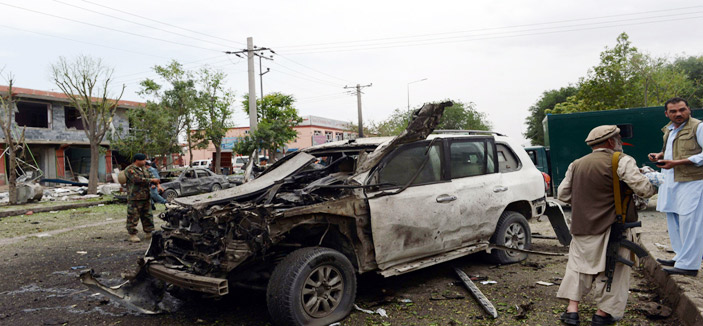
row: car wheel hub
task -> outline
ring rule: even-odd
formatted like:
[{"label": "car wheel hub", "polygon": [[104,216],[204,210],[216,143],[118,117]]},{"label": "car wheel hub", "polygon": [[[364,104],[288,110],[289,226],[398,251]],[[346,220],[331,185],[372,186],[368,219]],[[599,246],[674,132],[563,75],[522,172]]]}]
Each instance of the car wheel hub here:
[{"label": "car wheel hub", "polygon": [[[507,229],[505,235],[504,241],[504,245],[511,248],[524,249],[526,241],[526,232],[524,228],[518,223],[512,223]],[[512,256],[518,255],[521,253],[517,252],[509,251],[508,254]]]},{"label": "car wheel hub", "polygon": [[338,306],[343,295],[344,283],[341,273],[334,266],[324,265],[316,268],[308,275],[301,291],[301,303],[306,313],[312,317],[317,318],[322,318],[332,313]]}]

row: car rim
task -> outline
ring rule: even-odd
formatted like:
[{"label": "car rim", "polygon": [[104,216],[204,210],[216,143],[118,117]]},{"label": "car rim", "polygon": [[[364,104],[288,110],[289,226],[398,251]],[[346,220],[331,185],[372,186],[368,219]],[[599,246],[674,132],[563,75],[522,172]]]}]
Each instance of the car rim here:
[{"label": "car rim", "polygon": [[221,189],[219,185],[214,185],[213,187],[213,191],[219,191]]},{"label": "car rim", "polygon": [[[504,246],[512,248],[524,249],[526,242],[526,231],[520,223],[512,223],[507,229],[505,235]],[[513,256],[519,255],[522,253],[511,251],[507,251],[506,254]]]},{"label": "car rim", "polygon": [[174,193],[169,192],[166,197],[167,201],[169,201],[169,202],[173,200],[174,198],[175,200],[176,195],[175,197]]},{"label": "car rim", "polygon": [[341,274],[337,268],[329,265],[324,265],[318,267],[311,272],[306,279],[301,294],[301,302],[306,313],[312,317],[317,318],[321,318],[326,316],[333,312],[339,305],[343,294],[344,282]]}]

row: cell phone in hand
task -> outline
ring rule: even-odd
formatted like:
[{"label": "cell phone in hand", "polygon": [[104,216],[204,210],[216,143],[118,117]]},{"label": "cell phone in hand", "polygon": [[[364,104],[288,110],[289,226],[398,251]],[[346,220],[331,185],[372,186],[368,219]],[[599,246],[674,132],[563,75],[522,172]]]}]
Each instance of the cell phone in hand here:
[{"label": "cell phone in hand", "polygon": [[655,165],[660,166],[662,166],[666,164],[665,162],[655,162]]}]

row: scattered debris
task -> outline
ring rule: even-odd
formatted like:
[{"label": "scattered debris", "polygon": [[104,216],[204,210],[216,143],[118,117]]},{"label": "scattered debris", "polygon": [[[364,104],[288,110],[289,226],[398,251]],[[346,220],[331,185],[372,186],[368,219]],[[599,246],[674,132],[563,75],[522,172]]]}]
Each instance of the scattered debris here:
[{"label": "scattered debris", "polygon": [[642,311],[648,318],[653,319],[661,319],[670,317],[672,313],[672,309],[670,307],[654,302],[650,302],[645,304],[640,308],[638,310]]},{"label": "scattered debris", "polygon": [[58,211],[50,211],[48,212],[54,214],[60,212]]},{"label": "scattered debris", "polygon": [[87,251],[76,251],[77,254],[84,255],[88,253]]},{"label": "scattered debris", "polygon": [[552,286],[556,284],[554,283],[542,281],[537,281],[536,284],[546,286]]},{"label": "scattered debris", "polygon": [[497,281],[492,280],[488,280],[486,281],[481,281],[480,283],[484,285],[497,284]]},{"label": "scattered debris", "polygon": [[530,302],[526,304],[521,304],[516,306],[517,310],[517,314],[513,317],[518,320],[522,320],[527,318],[527,313],[532,309],[533,303],[534,302]]},{"label": "scattered debris", "polygon": [[355,309],[368,314],[377,314],[381,316],[382,317],[388,317],[386,310],[382,308],[379,308],[374,311],[366,309],[360,308],[358,305],[354,304],[354,307]]},{"label": "scattered debris", "polygon": [[24,214],[27,215],[33,215],[34,213],[34,212],[30,210],[31,211],[28,211]]},{"label": "scattered debris", "polygon": [[[474,297],[481,305],[484,310],[490,314],[493,318],[497,318],[498,314],[495,308],[492,304],[478,288],[462,270],[458,268],[454,268],[455,272],[460,278],[469,290],[469,291]],[[498,283],[493,281],[484,281],[487,282],[491,282]]]},{"label": "scattered debris", "polygon": [[47,233],[42,233],[38,234],[35,234],[34,237],[41,238],[46,237],[50,237],[51,235]]},{"label": "scattered debris", "polygon": [[80,270],[87,268],[86,266],[82,265],[78,266],[74,266],[70,268],[73,270],[77,270],[82,269]]},{"label": "scattered debris", "polygon": [[456,292],[450,293],[445,293],[441,294],[441,295],[435,292],[433,292],[432,294],[431,292],[430,300],[434,301],[447,300],[463,299],[466,297]]},{"label": "scattered debris", "polygon": [[526,267],[530,267],[536,269],[541,269],[545,267],[545,266],[546,265],[531,261],[524,261],[520,264]]},{"label": "scattered debris", "polygon": [[475,275],[470,277],[470,279],[473,281],[484,281],[488,280],[488,277],[486,276]]},{"label": "scattered debris", "polygon": [[410,303],[414,302],[410,299],[403,299],[399,300],[401,303]]}]

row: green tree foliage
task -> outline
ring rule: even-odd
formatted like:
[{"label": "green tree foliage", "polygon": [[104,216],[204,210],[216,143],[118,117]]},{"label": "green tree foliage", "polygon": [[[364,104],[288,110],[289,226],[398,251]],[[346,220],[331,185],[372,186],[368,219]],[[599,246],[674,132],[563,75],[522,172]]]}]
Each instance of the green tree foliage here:
[{"label": "green tree foliage", "polygon": [[444,112],[439,124],[436,129],[455,130],[491,130],[492,124],[487,119],[485,113],[479,112],[475,109],[475,104],[471,102],[465,103],[457,101],[453,101],[453,105],[449,107],[445,108]]},{"label": "green tree foliage", "polygon": [[197,109],[193,112],[198,125],[198,131],[192,134],[193,140],[197,142],[196,147],[206,148],[211,142],[215,148],[214,172],[220,173],[221,149],[222,140],[225,136],[228,129],[231,125],[228,121],[232,113],[231,105],[234,103],[235,99],[233,92],[225,89],[223,84],[226,78],[225,72],[213,70],[205,67],[199,71],[198,75],[199,93]]},{"label": "green tree foliage", "polygon": [[579,81],[578,92],[563,102],[556,105],[549,113],[564,113],[605,110],[625,108],[662,105],[669,98],[676,96],[684,96],[693,92],[693,84],[684,71],[675,65],[669,64],[665,58],[655,58],[640,52],[631,43],[627,34],[623,33],[618,36],[616,44],[612,49],[607,47],[600,55],[600,63],[589,71],[587,76]]},{"label": "green tree foliage", "polygon": [[570,97],[576,94],[577,88],[573,86],[569,86],[554,90],[544,91],[536,103],[529,108],[530,113],[525,122],[527,126],[527,131],[522,135],[526,138],[530,140],[533,145],[544,145],[544,131],[542,122],[546,114],[546,110],[552,110],[557,104],[565,102]]},{"label": "green tree foliage", "polygon": [[[295,100],[292,95],[288,95],[276,92],[276,93],[267,94],[263,99],[257,99],[257,115],[259,119],[256,131],[241,138],[235,145],[234,150],[238,153],[246,153],[247,155],[257,148],[269,151],[274,154],[279,149],[283,149],[284,145],[297,138],[297,132],[293,128],[302,122],[302,118],[298,114],[298,112],[294,105]],[[248,114],[248,95],[245,94],[243,104],[244,111]]]},{"label": "green tree foliage", "polygon": [[703,56],[691,56],[687,57],[680,57],[676,58],[673,65],[677,68],[682,70],[686,74],[693,85],[693,92],[683,97],[689,102],[689,106],[693,108],[699,108],[703,107]]},{"label": "green tree foliage", "polygon": [[119,130],[110,137],[111,146],[119,152],[121,156],[130,157],[137,153],[145,153],[149,158],[159,156],[168,157],[172,153],[179,153],[181,150],[178,144],[178,130],[174,127],[177,120],[172,111],[160,104],[152,101],[147,101],[145,108],[130,109],[127,113],[131,128],[127,131]]},{"label": "green tree foliage", "polygon": [[199,96],[196,86],[196,81],[193,73],[184,69],[182,65],[174,60],[165,66],[156,66],[153,68],[160,78],[166,82],[167,88],[151,79],[146,79],[140,83],[143,90],[139,93],[143,96],[151,96],[154,102],[159,104],[164,111],[163,114],[171,116],[174,119],[172,127],[176,129],[178,135],[185,134],[188,149],[192,162],[192,150],[196,143],[190,131],[196,129],[196,122],[195,113],[199,106]]},{"label": "green tree foliage", "polygon": [[[490,130],[491,124],[484,113],[476,111],[474,102],[465,103],[457,101],[453,101],[454,104],[450,107],[445,108],[443,115],[436,129],[439,130]],[[369,122],[369,134],[381,136],[396,136],[406,129],[413,114],[413,110],[409,110],[395,109],[388,118],[378,123]],[[353,131],[358,129],[349,129]]]}]

